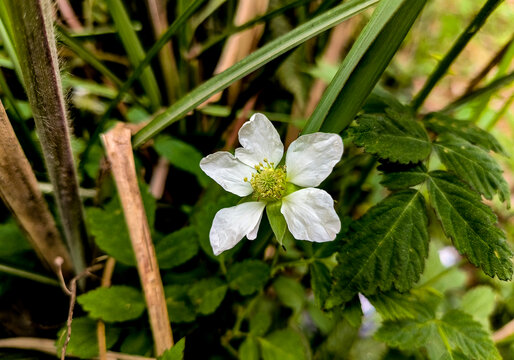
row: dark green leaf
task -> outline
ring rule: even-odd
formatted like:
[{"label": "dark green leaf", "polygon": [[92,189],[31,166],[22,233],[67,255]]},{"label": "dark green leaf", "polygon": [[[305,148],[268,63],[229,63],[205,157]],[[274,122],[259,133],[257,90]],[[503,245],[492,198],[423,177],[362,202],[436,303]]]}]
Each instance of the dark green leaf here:
[{"label": "dark green leaf", "polygon": [[496,138],[486,131],[483,130],[470,121],[456,120],[447,116],[437,113],[436,113],[426,119],[425,123],[426,127],[438,134],[450,133],[460,137],[475,145],[479,146],[488,151],[491,150],[497,153],[506,154],[504,150]]},{"label": "dark green leaf", "polygon": [[201,280],[190,287],[188,294],[192,303],[195,307],[197,313],[204,315],[207,315],[213,313],[221,303],[225,296],[227,290],[227,286],[220,278],[211,278],[207,279]]},{"label": "dark green leaf", "polygon": [[343,303],[349,300],[358,292],[368,295],[374,294],[378,290],[387,291],[394,287],[401,291],[406,291],[418,280],[423,269],[425,260],[428,254],[428,244],[429,238],[427,230],[428,222],[423,195],[417,191],[411,190],[406,190],[391,195],[370,209],[363,217],[353,224],[349,242],[344,245],[338,256],[338,265],[333,272],[335,282],[332,292],[335,303]]},{"label": "dark green leaf", "polygon": [[[97,321],[86,317],[79,318],[74,318],[72,324],[72,328],[70,340],[66,349],[66,354],[71,355],[85,359],[90,359],[98,356],[99,351],[96,333],[97,333]],[[111,326],[107,323],[106,328],[106,347],[108,349],[114,345],[119,337],[120,333],[120,329]],[[66,337],[66,326],[60,330],[56,344],[57,352],[60,356]]]},{"label": "dark green leaf", "polygon": [[391,190],[399,190],[406,189],[424,182],[428,177],[426,168],[422,163],[410,164],[407,165],[395,163],[384,163],[377,168],[383,172],[383,177],[380,183],[381,184]]},{"label": "dark green leaf", "polygon": [[272,323],[273,319],[272,315],[273,309],[273,303],[265,297],[260,297],[257,301],[256,305],[255,305],[249,320],[250,333],[256,336],[262,336],[266,334]]},{"label": "dark green leaf", "polygon": [[306,355],[304,350],[304,346],[300,335],[293,330],[289,329],[282,330],[277,330],[265,338],[258,338],[261,350],[263,360],[299,360],[306,359]]},{"label": "dark green leaf", "polygon": [[259,349],[258,344],[255,338],[251,336],[248,336],[243,342],[239,348],[239,359],[242,360],[259,360],[260,358],[259,353]]},{"label": "dark green leaf", "polygon": [[172,349],[166,350],[159,358],[158,356],[158,360],[183,360],[184,358],[185,342],[186,338],[185,337],[181,339],[171,348]]},{"label": "dark green leaf", "polygon": [[196,176],[199,182],[203,187],[207,186],[210,181],[210,179],[200,168],[199,164],[203,156],[195,147],[183,141],[167,136],[160,136],[155,141],[154,147],[158,154],[166,158],[170,163],[172,165],[180,169],[188,172]]},{"label": "dark green leaf", "polygon": [[400,320],[409,319],[428,318],[433,315],[436,307],[442,299],[426,289],[414,289],[409,292],[403,294],[393,291],[385,293],[380,293],[375,296],[368,297],[368,299],[384,320]]},{"label": "dark green leaf", "polygon": [[106,322],[121,322],[139,318],[146,308],[144,299],[141,293],[134,288],[126,286],[113,286],[109,288],[101,287],[86,293],[77,297],[77,301],[89,314],[89,316],[95,319],[100,319]]},{"label": "dark green leaf", "polygon": [[442,134],[434,145],[438,155],[442,162],[447,168],[469,184],[473,188],[482,194],[488,199],[492,199],[496,191],[502,202],[507,201],[510,207],[510,195],[509,186],[502,175],[503,171],[496,161],[486,152],[479,147],[474,145],[463,139],[451,134]]},{"label": "dark green leaf", "polygon": [[427,158],[431,150],[431,146],[428,135],[421,125],[408,112],[400,113],[388,108],[385,114],[362,115],[357,119],[358,125],[350,128],[349,134],[353,137],[353,141],[356,145],[365,147],[366,152],[374,154],[380,158],[404,164],[413,162],[415,163]]},{"label": "dark green leaf", "polygon": [[227,275],[228,282],[231,289],[238,290],[243,296],[249,295],[263,288],[264,285],[267,281],[270,275],[270,270],[267,264],[259,260],[245,260],[245,261],[238,263],[229,268]]},{"label": "dark green leaf", "polygon": [[274,287],[281,302],[286,306],[291,308],[298,313],[303,307],[305,303],[306,299],[305,295],[305,291],[301,284],[297,281],[287,277],[279,276],[273,283],[273,287]]},{"label": "dark green leaf", "polygon": [[497,276],[502,280],[510,280],[513,272],[511,259],[512,252],[506,242],[504,232],[495,226],[497,218],[489,207],[482,203],[479,194],[470,189],[454,175],[439,170],[429,173],[430,177],[428,187],[432,206],[435,210],[438,218],[441,223],[445,233],[451,240],[460,253],[466,255],[471,263],[482,268],[485,273],[492,277]]},{"label": "dark green leaf", "polygon": [[31,246],[24,235],[20,230],[18,226],[13,222],[9,222],[4,224],[0,224],[0,258],[8,259],[8,258],[20,253],[31,250]]},{"label": "dark green leaf", "polygon": [[331,280],[330,271],[324,263],[316,260],[310,264],[311,285],[314,295],[315,301],[317,306],[321,308],[323,307],[325,302],[328,297],[330,292]]},{"label": "dark green leaf", "polygon": [[190,322],[194,321],[196,317],[194,309],[190,302],[187,292],[188,292],[189,286],[185,285],[170,285],[164,287],[165,296],[168,312],[169,317],[171,322],[174,323]]},{"label": "dark green leaf", "polygon": [[153,348],[153,342],[151,333],[149,328],[131,328],[129,334],[124,338],[122,343],[120,346],[120,352],[130,354],[144,356],[152,354]]},{"label": "dark green leaf", "polygon": [[191,226],[180,229],[170,234],[165,237],[156,244],[155,249],[157,256],[159,267],[163,269],[169,269],[182,264],[186,262],[197,254],[199,245],[198,244],[198,236],[196,230]]}]

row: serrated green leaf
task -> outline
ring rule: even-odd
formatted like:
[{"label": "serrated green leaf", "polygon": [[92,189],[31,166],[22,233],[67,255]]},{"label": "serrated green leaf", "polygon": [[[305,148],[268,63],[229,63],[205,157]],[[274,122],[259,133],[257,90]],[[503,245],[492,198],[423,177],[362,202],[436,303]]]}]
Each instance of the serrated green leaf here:
[{"label": "serrated green leaf", "polygon": [[199,246],[198,243],[198,236],[196,230],[191,226],[180,229],[170,234],[165,237],[156,244],[155,249],[159,266],[161,269],[169,269],[182,264],[186,262],[197,254]]},{"label": "serrated green leaf", "polygon": [[491,150],[497,153],[506,155],[505,151],[495,137],[477,126],[470,121],[457,120],[441,114],[437,113],[432,116],[426,118],[425,123],[427,128],[439,134],[449,133],[462,138],[463,139],[488,151]]},{"label": "serrated green leaf", "polygon": [[144,299],[142,295],[137,289],[126,286],[113,286],[109,288],[100,287],[77,297],[77,301],[90,316],[95,319],[100,319],[106,322],[119,322],[126,321],[138,318],[142,315],[146,307]]},{"label": "serrated green leaf", "polygon": [[196,317],[195,313],[194,308],[190,302],[187,292],[188,292],[189,286],[185,285],[169,285],[164,287],[165,298],[169,316],[170,322],[175,323],[190,322],[194,321]]},{"label": "serrated green leaf", "polygon": [[466,292],[462,298],[460,309],[461,310],[469,314],[486,329],[490,328],[489,318],[493,311],[495,306],[495,294],[491,287],[487,286],[478,286]]},{"label": "serrated green leaf", "polygon": [[283,204],[279,201],[268,204],[266,207],[266,212],[269,222],[274,234],[276,239],[280,245],[283,245],[284,241],[289,238],[292,238],[292,235],[289,230],[283,214],[282,214],[280,210],[282,205]]},{"label": "serrated green leaf", "polygon": [[321,308],[323,307],[325,302],[328,297],[330,292],[331,280],[330,271],[324,263],[320,261],[313,261],[310,265],[311,285],[314,295],[315,301],[317,306]]},{"label": "serrated green leaf", "polygon": [[267,264],[259,260],[247,260],[237,263],[230,267],[227,274],[227,280],[229,283],[230,288],[239,291],[243,296],[249,295],[261,289],[267,281],[270,275],[270,269]]},{"label": "serrated green leaf", "polygon": [[414,289],[409,292],[403,294],[393,291],[385,293],[381,293],[375,296],[374,295],[367,298],[384,320],[400,320],[409,319],[430,318],[434,313],[437,306],[442,299],[425,289]]},{"label": "serrated green leaf", "polygon": [[433,145],[438,155],[442,162],[447,168],[469,184],[473,188],[482,194],[488,199],[492,199],[495,193],[498,193],[499,198],[503,203],[505,200],[510,208],[510,195],[509,186],[502,175],[503,171],[499,165],[489,154],[479,147],[463,139],[448,133],[440,136],[438,140]]},{"label": "serrated green leaf", "polygon": [[306,359],[306,356],[302,340],[299,334],[290,329],[286,329],[282,330],[278,330],[264,338],[258,338],[261,350],[263,360],[299,360]]},{"label": "serrated green leaf", "polygon": [[377,169],[383,172],[383,177],[380,184],[386,187],[390,190],[403,190],[422,183],[428,178],[426,167],[422,163],[410,164],[407,165],[395,163],[382,163]]},{"label": "serrated green leaf", "polygon": [[204,315],[212,314],[218,307],[224,299],[227,290],[227,286],[220,278],[211,278],[207,279],[201,280],[191,286],[188,292],[191,302],[195,307],[197,313]]},{"label": "serrated green leaf", "polygon": [[273,286],[280,300],[284,305],[293,309],[297,313],[302,309],[305,303],[306,299],[305,294],[305,290],[299,282],[287,277],[280,276],[273,282]]},{"label": "serrated green leaf", "polygon": [[[74,318],[72,322],[72,328],[70,340],[66,349],[66,354],[75,356],[84,359],[90,359],[98,356],[99,351],[97,338],[96,334],[97,330],[97,321],[86,317],[82,317],[80,318]],[[107,349],[111,348],[117,341],[121,332],[120,329],[113,327],[108,324],[106,326],[106,345]],[[60,356],[64,342],[65,342],[67,329],[66,326],[59,331],[56,343],[57,352]]]},{"label": "serrated green leaf", "polygon": [[411,190],[405,190],[391,195],[373,207],[360,219],[353,224],[349,242],[345,244],[338,255],[338,264],[333,272],[335,282],[331,295],[335,298],[335,304],[347,302],[358,292],[368,295],[374,294],[377,290],[387,291],[394,287],[401,291],[406,291],[418,280],[423,269],[425,260],[428,254],[428,244],[429,238],[427,229],[428,223],[423,195],[417,191]]},{"label": "serrated green leaf", "polygon": [[435,318],[425,319],[420,321],[412,320],[407,320],[396,322],[385,322],[381,328],[377,331],[376,336],[379,340],[386,342],[390,346],[406,350],[409,349],[433,346],[433,342],[442,342],[447,344],[447,349],[451,354],[456,350],[461,351],[468,359],[477,359],[492,360],[501,359],[499,354],[488,334],[481,326],[478,322],[474,321],[470,315],[458,310],[450,310],[440,319]]},{"label": "serrated green leaf", "polygon": [[185,342],[186,338],[185,337],[181,339],[172,347],[172,348],[165,351],[162,355],[158,357],[158,360],[183,360],[184,358]]},{"label": "serrated green leaf", "polygon": [[380,158],[404,164],[411,163],[416,163],[427,158],[431,150],[431,144],[429,140],[428,135],[421,125],[407,111],[403,113],[398,112],[391,109],[386,109],[386,114],[379,114],[363,115],[357,118],[358,125],[350,128],[349,133],[353,137],[353,141],[356,145],[364,147],[366,152],[374,154]]},{"label": "serrated green leaf", "polygon": [[196,176],[200,184],[205,187],[209,184],[210,178],[201,170],[199,165],[203,155],[193,146],[181,140],[167,136],[160,136],[155,140],[154,147],[158,154],[169,160],[170,164],[180,169],[188,172]]},{"label": "serrated green leaf", "polygon": [[259,360],[260,358],[259,353],[259,349],[258,344],[255,338],[251,336],[248,336],[243,342],[239,348],[239,359],[242,360]]},{"label": "serrated green leaf", "polygon": [[482,203],[479,194],[473,191],[454,175],[443,171],[434,171],[429,174],[428,190],[430,195],[431,204],[434,209],[446,235],[450,238],[457,249],[461,254],[466,255],[471,263],[482,268],[485,273],[492,277],[497,276],[502,280],[510,280],[513,272],[511,259],[512,253],[506,241],[504,232],[495,226],[497,218],[489,207]]}]

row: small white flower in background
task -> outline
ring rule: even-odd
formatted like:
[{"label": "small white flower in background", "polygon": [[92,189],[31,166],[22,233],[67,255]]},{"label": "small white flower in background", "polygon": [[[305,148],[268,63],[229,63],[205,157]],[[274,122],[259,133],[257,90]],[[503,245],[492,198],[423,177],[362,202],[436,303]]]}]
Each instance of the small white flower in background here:
[{"label": "small white flower in background", "polygon": [[280,212],[284,216],[288,229],[296,239],[317,242],[324,242],[334,240],[341,227],[340,221],[334,209],[333,199],[326,191],[315,188],[331,173],[333,168],[340,160],[343,153],[343,142],[338,134],[316,133],[301,136],[291,143],[286,155],[284,167],[279,164],[283,156],[284,148],[278,133],[266,116],[256,113],[239,130],[239,141],[242,147],[235,150],[235,156],[228,152],[222,151],[209,155],[201,160],[200,168],[227,191],[242,197],[252,195],[252,201],[245,202],[233,207],[222,209],[216,213],[210,232],[210,241],[215,255],[232,248],[245,236],[250,240],[255,240],[266,205],[281,202]]}]

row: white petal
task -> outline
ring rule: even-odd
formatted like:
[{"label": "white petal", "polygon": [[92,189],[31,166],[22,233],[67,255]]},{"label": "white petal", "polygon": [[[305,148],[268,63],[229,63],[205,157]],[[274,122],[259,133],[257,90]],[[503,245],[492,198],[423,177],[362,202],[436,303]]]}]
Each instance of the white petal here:
[{"label": "white petal", "polygon": [[250,181],[252,173],[256,170],[242,163],[229,153],[220,151],[209,155],[200,161],[200,168],[210,177],[220,185],[227,191],[231,192],[242,197],[252,194],[253,190],[249,181],[245,182],[244,180],[245,176]]},{"label": "white petal", "polygon": [[222,209],[216,213],[210,232],[210,241],[214,254],[218,255],[223,252],[234,247],[245,235],[251,240],[255,239],[265,206],[265,202],[246,202],[233,207]]},{"label": "white petal", "polygon": [[301,240],[307,240],[315,242],[324,242],[334,240],[341,227],[340,221],[334,209],[334,203],[332,198],[326,191],[313,188],[305,188],[292,193],[284,198],[282,203],[281,212],[284,216],[289,230],[296,239]]},{"label": "white petal", "polygon": [[302,187],[316,187],[331,173],[333,168],[340,160],[343,153],[343,143],[341,138],[338,134],[320,133],[315,133],[301,136],[293,142],[289,146],[286,156],[286,164],[288,181]]},{"label": "white petal", "polygon": [[278,164],[282,158],[284,149],[278,133],[272,123],[268,120],[266,116],[257,112],[241,127],[238,134],[240,144],[244,147],[235,149],[235,156],[244,163],[252,167],[262,162],[265,158],[270,162]]}]

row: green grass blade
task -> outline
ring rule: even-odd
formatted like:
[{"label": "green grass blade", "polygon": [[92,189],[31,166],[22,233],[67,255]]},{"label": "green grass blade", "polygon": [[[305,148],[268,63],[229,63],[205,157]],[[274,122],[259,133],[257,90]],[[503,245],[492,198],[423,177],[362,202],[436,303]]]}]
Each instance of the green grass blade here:
[{"label": "green grass blade", "polygon": [[3,45],[6,51],[14,66],[15,72],[22,86],[24,83],[22,72],[20,66],[19,60],[15,49],[12,37],[12,32],[10,26],[11,26],[9,17],[3,1],[0,1],[0,38],[2,39]]},{"label": "green grass blade", "polygon": [[306,41],[377,3],[379,0],[355,0],[340,5],[313,19],[299,26],[290,32],[270,42],[228,69],[210,79],[179,100],[165,111],[156,117],[146,126],[136,134],[133,140],[136,148],[171,124],[179,120],[189,112],[216,93],[226,88],[231,84]]},{"label": "green grass blade", "polygon": [[[140,42],[132,26],[128,15],[121,0],[106,0],[107,4],[124,47],[133,66],[136,67],[142,62],[146,55]],[[145,91],[149,98],[153,108],[155,110],[159,108],[161,104],[161,97],[159,88],[156,79],[152,70],[148,67],[141,73],[141,83]]]},{"label": "green grass blade", "polygon": [[467,44],[471,39],[479,30],[485,22],[488,17],[503,0],[488,0],[464,31],[461,34],[452,47],[438,64],[434,71],[431,74],[420,91],[415,97],[412,102],[413,109],[416,110],[422,105],[438,81],[445,75],[451,65]]}]

